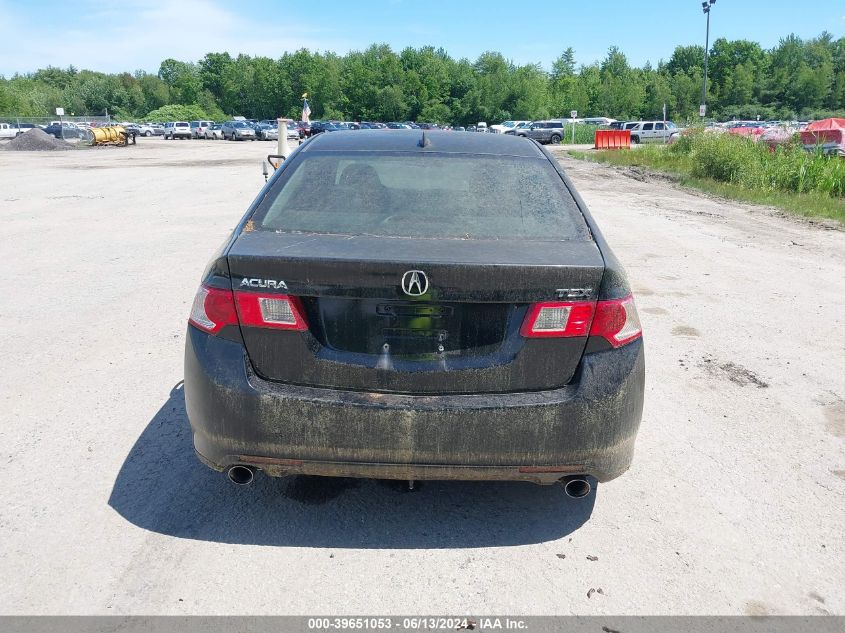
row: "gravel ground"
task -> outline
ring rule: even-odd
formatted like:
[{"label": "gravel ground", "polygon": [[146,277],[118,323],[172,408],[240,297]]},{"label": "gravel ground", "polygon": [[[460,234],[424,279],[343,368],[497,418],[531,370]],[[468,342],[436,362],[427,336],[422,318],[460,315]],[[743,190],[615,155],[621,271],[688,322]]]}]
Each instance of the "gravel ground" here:
[{"label": "gravel ground", "polygon": [[646,406],[633,470],[580,502],[565,498],[562,490],[525,484],[425,482],[413,493],[385,482],[259,478],[251,488],[238,489],[194,460],[180,385],[186,315],[204,265],[262,184],[260,163],[276,144],[139,139],[138,147],[59,153],[0,153],[0,215],[5,273],[0,279],[0,315],[7,331],[0,367],[0,461],[3,465],[0,564],[15,580],[0,584],[0,603],[4,614],[307,614],[311,613],[720,614],[845,614],[845,510],[843,299],[845,295],[845,233],[676,189],[673,185],[598,165],[562,159],[630,275],[645,324],[648,369]]}]

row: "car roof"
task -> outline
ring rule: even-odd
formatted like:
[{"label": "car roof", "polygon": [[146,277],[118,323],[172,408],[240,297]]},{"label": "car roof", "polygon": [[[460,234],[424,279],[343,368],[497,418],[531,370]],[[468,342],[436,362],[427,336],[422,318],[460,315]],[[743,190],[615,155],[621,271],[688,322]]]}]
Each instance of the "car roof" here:
[{"label": "car roof", "polygon": [[326,133],[315,136],[303,147],[302,151],[381,151],[404,152],[434,151],[442,153],[487,154],[533,158],[545,158],[544,154],[533,141],[520,137],[510,135],[488,134],[456,134],[448,131],[426,130],[425,135],[428,141],[425,151],[420,145],[423,135],[423,130],[357,130]]}]

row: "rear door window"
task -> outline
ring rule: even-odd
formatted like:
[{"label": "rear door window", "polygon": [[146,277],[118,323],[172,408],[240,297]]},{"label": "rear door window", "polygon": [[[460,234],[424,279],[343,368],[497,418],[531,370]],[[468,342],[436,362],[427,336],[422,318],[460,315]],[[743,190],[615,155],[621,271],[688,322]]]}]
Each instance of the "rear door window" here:
[{"label": "rear door window", "polygon": [[424,155],[368,152],[350,153],[317,152],[298,155],[264,198],[253,217],[252,229],[290,232],[432,238],[477,239],[589,240],[590,235],[584,219],[567,187],[547,159],[429,153]]}]

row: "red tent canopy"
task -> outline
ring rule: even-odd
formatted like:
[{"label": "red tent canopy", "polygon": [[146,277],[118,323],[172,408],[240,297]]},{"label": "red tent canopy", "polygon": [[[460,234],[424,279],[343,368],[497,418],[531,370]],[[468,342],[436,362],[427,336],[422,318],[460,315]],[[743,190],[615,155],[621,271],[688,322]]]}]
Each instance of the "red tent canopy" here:
[{"label": "red tent canopy", "polygon": [[801,132],[801,137],[802,143],[806,146],[812,146],[821,145],[828,149],[837,149],[841,151],[845,150],[845,119],[841,118],[830,118],[810,123],[805,130]]}]

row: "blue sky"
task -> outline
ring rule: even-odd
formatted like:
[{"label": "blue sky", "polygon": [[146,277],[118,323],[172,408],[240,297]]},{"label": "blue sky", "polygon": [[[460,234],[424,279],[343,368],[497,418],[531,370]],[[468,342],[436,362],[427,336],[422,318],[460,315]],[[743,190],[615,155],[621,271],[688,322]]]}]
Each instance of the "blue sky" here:
[{"label": "blue sky", "polygon": [[[602,0],[536,0],[529,3],[493,0],[479,3],[438,0],[307,1],[285,2],[246,0],[123,0],[116,2],[81,2],[0,0],[0,73],[6,76],[51,65],[110,71],[143,69],[155,72],[162,58],[197,60],[210,50],[278,57],[285,51],[303,47],[344,53],[377,42],[389,43],[395,50],[429,44],[446,48],[453,56],[474,59],[485,50],[497,50],[516,63],[539,63],[548,69],[553,59],[568,46],[574,47],[579,64],[601,59],[611,45],[618,45],[636,66],[669,58],[676,44],[703,43],[705,23],[699,0]],[[790,31],[808,39],[827,29],[837,37],[845,36],[845,0],[718,0],[712,14],[711,36],[757,40],[769,48]]]}]

